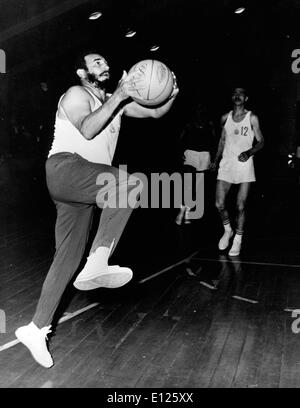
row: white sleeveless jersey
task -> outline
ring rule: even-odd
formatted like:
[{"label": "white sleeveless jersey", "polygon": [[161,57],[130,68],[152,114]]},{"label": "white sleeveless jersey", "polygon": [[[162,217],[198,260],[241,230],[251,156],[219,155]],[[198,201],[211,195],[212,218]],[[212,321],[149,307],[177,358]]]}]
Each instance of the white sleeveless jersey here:
[{"label": "white sleeveless jersey", "polygon": [[[67,119],[62,119],[58,117],[58,111],[57,109],[55,124],[54,139],[48,157],[56,153],[65,152],[76,153],[91,162],[111,165],[115,151],[120,129],[121,115],[123,114],[123,110],[121,109],[107,126],[97,135],[92,140],[87,140],[71,122]],[[85,88],[93,98],[95,103],[93,110],[94,111],[102,105],[101,101],[91,92]],[[59,101],[58,108],[62,98],[63,94]]]},{"label": "white sleeveless jersey", "polygon": [[232,115],[233,111],[229,112],[229,113],[224,127],[226,131],[225,142],[223,153],[223,158],[236,158],[243,152],[252,148],[253,145],[254,135],[250,121],[251,111],[247,112],[244,118],[241,122],[234,122]]}]

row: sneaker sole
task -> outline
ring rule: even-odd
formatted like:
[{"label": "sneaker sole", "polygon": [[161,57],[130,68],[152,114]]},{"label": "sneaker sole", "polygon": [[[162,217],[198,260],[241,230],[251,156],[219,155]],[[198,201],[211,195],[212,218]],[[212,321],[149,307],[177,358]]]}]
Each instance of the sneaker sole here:
[{"label": "sneaker sole", "polygon": [[221,248],[220,244],[218,247],[220,251],[223,251],[227,249],[229,245],[229,242],[226,247],[225,245],[224,247],[222,246]]},{"label": "sneaker sole", "polygon": [[240,251],[238,252],[229,252],[228,255],[232,257],[239,256],[240,255]]},{"label": "sneaker sole", "polygon": [[133,276],[133,272],[128,268],[117,268],[120,270],[112,270],[97,276],[91,277],[87,279],[75,280],[73,284],[76,288],[83,291],[96,289],[101,287],[108,288],[118,288],[123,286],[131,280]]}]

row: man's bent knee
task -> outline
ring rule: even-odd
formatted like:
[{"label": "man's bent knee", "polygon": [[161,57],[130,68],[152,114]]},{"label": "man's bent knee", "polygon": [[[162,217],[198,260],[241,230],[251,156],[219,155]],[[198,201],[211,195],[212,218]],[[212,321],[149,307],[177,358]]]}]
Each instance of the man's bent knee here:
[{"label": "man's bent knee", "polygon": [[241,201],[237,203],[237,210],[240,214],[241,213],[245,211],[245,202],[243,201]]},{"label": "man's bent knee", "polygon": [[222,201],[216,201],[215,205],[218,211],[221,212],[225,210],[225,203]]}]

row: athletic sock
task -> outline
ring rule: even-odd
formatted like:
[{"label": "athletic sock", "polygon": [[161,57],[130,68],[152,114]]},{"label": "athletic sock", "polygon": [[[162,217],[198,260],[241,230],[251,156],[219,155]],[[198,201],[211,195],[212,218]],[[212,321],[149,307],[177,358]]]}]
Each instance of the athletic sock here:
[{"label": "athletic sock", "polygon": [[188,206],[185,206],[184,220],[185,224],[187,224],[191,223],[190,219],[189,218],[190,209],[192,209]]},{"label": "athletic sock", "polygon": [[183,205],[181,205],[180,208],[180,210],[177,216],[175,221],[177,225],[181,225],[183,220],[184,214],[185,216],[186,207]]},{"label": "athletic sock", "polygon": [[236,231],[235,238],[236,240],[241,242],[242,241],[243,231],[237,229]]},{"label": "athletic sock", "polygon": [[226,220],[224,220],[223,223],[224,228],[225,232],[231,232],[232,230],[230,223],[230,220],[228,219]]}]

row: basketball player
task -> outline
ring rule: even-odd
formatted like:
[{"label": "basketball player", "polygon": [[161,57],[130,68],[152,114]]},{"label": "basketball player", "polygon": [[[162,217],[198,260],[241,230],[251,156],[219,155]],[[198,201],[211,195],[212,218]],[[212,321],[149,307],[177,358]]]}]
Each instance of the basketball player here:
[{"label": "basketball player", "polygon": [[[202,104],[198,104],[195,109],[192,119],[185,127],[181,135],[180,142],[180,153],[183,154],[183,166],[182,174],[190,173],[194,176],[196,172],[204,172],[209,168],[210,164],[212,148],[215,137],[215,132],[213,123],[209,118],[207,109]],[[190,223],[189,214],[190,208],[186,205],[182,205],[175,221],[177,225],[181,225],[183,221],[186,225]],[[192,194],[190,195],[194,197],[196,185],[194,177],[192,184],[188,187]],[[207,180],[207,176],[205,179],[205,187]],[[209,196],[209,194],[205,194],[205,198]]]},{"label": "basketball player", "polygon": [[[96,52],[84,52],[78,60],[75,70],[82,85],[71,87],[59,100],[56,116],[54,139],[46,164],[47,185],[57,210],[57,216],[55,232],[56,248],[54,259],[44,283],[35,314],[31,323],[16,330],[16,336],[30,351],[36,361],[43,366],[49,368],[54,364],[46,344],[47,334],[51,332],[51,321],[66,287],[73,277],[81,261],[88,239],[95,203],[99,206],[104,203],[104,197],[108,194],[117,194],[117,202],[121,202],[136,185],[128,184],[128,175],[111,166],[117,142],[122,115],[138,118],[158,118],[167,113],[171,107],[178,92],[176,81],[170,98],[161,106],[156,109],[149,109],[141,106],[130,99],[136,90],[142,90],[142,77],[136,73],[129,75],[125,72],[112,95],[106,93],[107,84],[110,77],[109,65],[105,58]],[[125,285],[132,277],[132,271],[128,268],[108,265],[108,260],[116,246],[132,212],[132,208],[108,208],[104,204],[97,232],[91,248],[90,254],[84,267],[75,280],[74,286],[82,291],[101,287],[116,288]],[[114,181],[106,183],[108,173],[112,175]],[[135,178],[136,184],[140,181]]]},{"label": "basketball player", "polygon": [[[222,132],[216,156],[212,166],[212,170],[216,168],[221,157],[217,178],[216,195],[216,206],[220,214],[224,228],[224,233],[218,244],[220,250],[225,250],[228,246],[231,238],[234,234],[230,223],[229,216],[226,206],[226,198],[233,183],[239,185],[237,196],[237,211],[235,235],[233,241],[229,254],[231,256],[238,256],[240,252],[244,229],[245,217],[245,207],[251,183],[255,181],[255,174],[253,160],[253,155],[263,148],[264,140],[260,127],[258,117],[244,107],[248,99],[245,89],[241,88],[235,88],[232,96],[233,110],[222,116],[221,120]],[[258,142],[253,146],[254,139]]]}]

